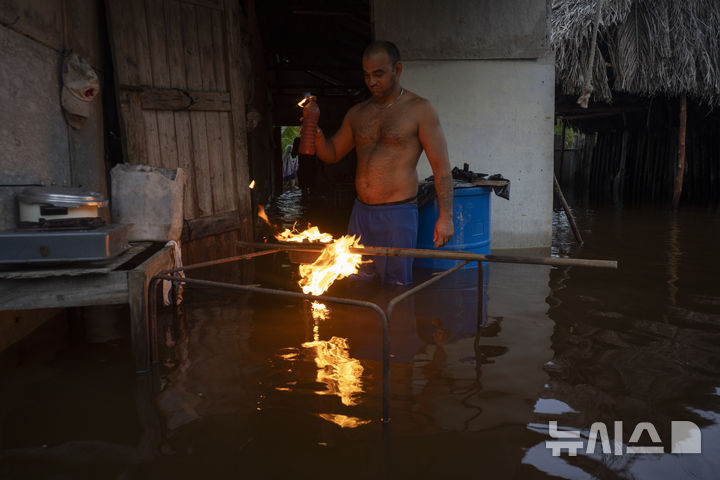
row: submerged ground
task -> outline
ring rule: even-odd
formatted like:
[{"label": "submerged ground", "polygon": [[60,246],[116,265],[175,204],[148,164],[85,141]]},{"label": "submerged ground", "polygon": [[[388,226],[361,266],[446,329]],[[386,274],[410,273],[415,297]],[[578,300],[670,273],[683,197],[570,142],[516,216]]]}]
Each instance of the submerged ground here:
[{"label": "submerged ground", "polygon": [[[331,305],[324,319],[313,315],[309,302],[212,290],[187,289],[181,310],[164,314],[161,376],[152,380],[133,374],[125,313],[108,308],[86,323],[72,315],[48,324],[0,358],[0,478],[318,478],[568,478],[716,478],[720,471],[720,354],[719,212],[684,208],[675,214],[656,207],[616,208],[607,207],[576,210],[586,246],[576,247],[563,213],[555,213],[553,250],[528,253],[619,260],[618,271],[490,263],[485,276],[486,310],[478,309],[477,270],[463,270],[403,303],[392,325],[391,422],[388,429],[381,426],[381,334],[377,317],[356,307]],[[271,217],[284,224],[299,218],[339,231],[343,216],[321,220],[323,205],[303,205],[297,192],[290,192],[269,209]],[[279,255],[255,262],[253,283],[294,290],[295,266]],[[404,290],[344,280],[332,287],[330,294],[373,301],[381,305]],[[672,421],[693,421],[701,430],[702,454],[672,453]],[[579,454],[554,456],[547,444],[551,420],[561,429],[581,431]],[[611,443],[622,420],[620,454],[602,453],[601,437],[589,455],[587,438],[593,424],[606,424]],[[664,454],[628,454],[627,446],[662,446]],[[633,430],[644,421],[661,437],[658,444],[647,429],[632,441]],[[97,332],[102,320],[121,320]],[[416,271],[417,278],[427,278],[432,272]]]}]

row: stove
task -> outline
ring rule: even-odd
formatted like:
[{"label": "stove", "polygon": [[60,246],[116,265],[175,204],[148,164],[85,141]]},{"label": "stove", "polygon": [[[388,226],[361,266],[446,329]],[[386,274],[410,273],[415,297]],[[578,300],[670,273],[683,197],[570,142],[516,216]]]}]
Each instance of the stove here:
[{"label": "stove", "polygon": [[73,187],[29,187],[17,194],[19,217],[18,227],[12,231],[0,232],[0,264],[18,264],[59,263],[109,260],[128,249],[128,228],[124,225],[107,225],[98,212],[99,208],[106,207],[108,203],[102,194]]},{"label": "stove", "polygon": [[127,231],[127,226],[115,224],[103,225],[93,228],[81,224],[77,225],[50,226],[34,225],[27,226],[12,231],[0,232],[0,264],[62,263],[67,262],[109,260],[123,252],[129,247]]}]

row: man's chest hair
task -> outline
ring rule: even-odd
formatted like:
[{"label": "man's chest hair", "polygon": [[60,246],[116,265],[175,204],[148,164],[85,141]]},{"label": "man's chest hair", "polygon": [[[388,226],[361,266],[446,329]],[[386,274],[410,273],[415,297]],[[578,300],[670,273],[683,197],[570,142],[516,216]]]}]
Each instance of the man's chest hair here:
[{"label": "man's chest hair", "polygon": [[361,146],[365,144],[375,144],[379,143],[390,144],[406,143],[417,139],[417,122],[408,117],[402,110],[399,109],[393,112],[383,112],[373,115],[371,111],[366,114],[363,112],[355,117],[352,123],[353,134],[356,145]]}]

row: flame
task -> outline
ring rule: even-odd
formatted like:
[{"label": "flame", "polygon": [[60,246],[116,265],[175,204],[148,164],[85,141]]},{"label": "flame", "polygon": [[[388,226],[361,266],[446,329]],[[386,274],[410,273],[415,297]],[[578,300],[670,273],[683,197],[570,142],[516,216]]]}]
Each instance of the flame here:
[{"label": "flame", "polygon": [[262,205],[258,205],[258,217],[259,217],[263,220],[270,226],[272,226],[270,223],[268,218],[265,212],[264,206]]},{"label": "flame", "polygon": [[323,419],[336,424],[342,428],[356,428],[363,425],[367,424],[371,422],[371,420],[363,420],[357,417],[345,416],[346,415],[327,413],[321,413],[316,415]]},{"label": "flame", "polygon": [[334,281],[357,273],[359,266],[362,262],[362,255],[350,253],[350,247],[362,247],[355,236],[345,235],[326,247],[314,263],[310,265],[299,265],[299,271],[301,278],[298,283],[305,294],[320,295],[326,291]]},{"label": "flame", "polygon": [[[346,235],[336,240],[330,234],[321,232],[317,226],[310,226],[302,232],[297,232],[294,225],[292,230],[287,228],[282,232],[274,235],[278,241],[302,243],[306,242],[328,244],[312,265],[299,265],[299,272],[302,279],[298,282],[305,294],[320,295],[326,291],[334,281],[357,273],[359,266],[362,262],[362,256],[358,254],[351,254],[349,250],[354,247],[362,247],[359,237]],[[258,205],[258,216],[272,227],[270,222],[262,205]],[[313,303],[313,316],[316,316],[316,307]]]},{"label": "flame", "polygon": [[305,103],[308,101],[310,96],[308,95],[306,95],[297,105],[300,107],[304,107]]},{"label": "flame", "polygon": [[249,183],[249,187],[250,189],[254,189],[255,184],[255,180],[252,180],[250,184]]},{"label": "flame", "polygon": [[309,228],[301,232],[296,232],[286,228],[283,232],[276,234],[275,238],[281,241],[302,243],[306,241],[313,243],[328,243],[333,241],[332,235],[320,232],[318,227],[314,226],[309,226]]},{"label": "flame", "polygon": [[317,382],[325,384],[328,390],[316,393],[322,395],[338,395],[342,403],[347,406],[357,405],[356,395],[363,392],[360,378],[364,370],[359,360],[350,357],[347,339],[333,336],[329,341],[318,340],[303,343],[302,346],[306,348],[314,348],[316,353],[315,363],[318,369],[316,378]]}]

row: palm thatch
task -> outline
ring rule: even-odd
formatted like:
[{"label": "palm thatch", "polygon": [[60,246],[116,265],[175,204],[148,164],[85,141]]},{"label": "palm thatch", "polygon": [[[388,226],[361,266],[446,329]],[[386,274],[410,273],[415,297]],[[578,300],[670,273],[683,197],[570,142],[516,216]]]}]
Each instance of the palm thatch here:
[{"label": "palm thatch", "polygon": [[[594,62],[592,83],[594,100],[611,103],[613,91],[653,97],[659,95],[676,96],[685,94],[711,106],[720,105],[720,0],[603,0],[601,7],[600,24]],[[598,0],[553,0],[551,43],[556,55],[556,78],[565,94],[580,94],[584,83]]]}]

